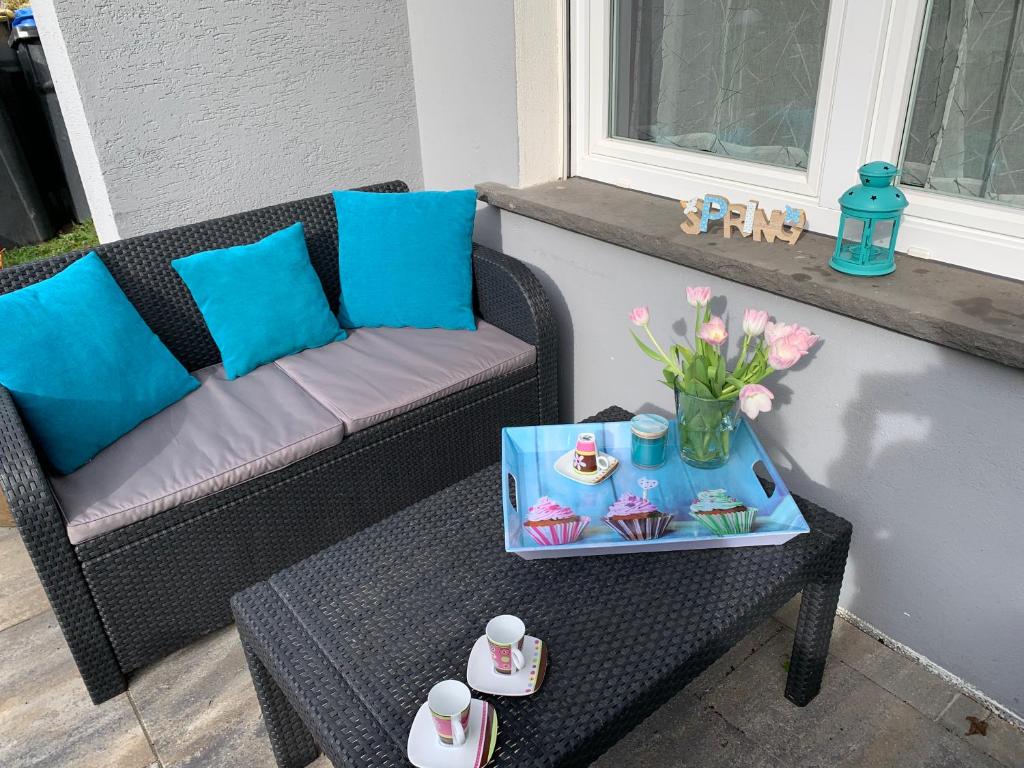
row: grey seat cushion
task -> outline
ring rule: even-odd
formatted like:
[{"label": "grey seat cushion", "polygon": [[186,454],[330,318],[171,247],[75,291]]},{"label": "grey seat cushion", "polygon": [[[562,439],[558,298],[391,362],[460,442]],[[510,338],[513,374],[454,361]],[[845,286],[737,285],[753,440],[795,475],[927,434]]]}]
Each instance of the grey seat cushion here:
[{"label": "grey seat cushion", "polygon": [[290,464],[341,442],[345,432],[341,420],[311,397],[275,364],[266,365],[234,381],[227,381],[220,364],[196,372],[202,386],[163,411],[149,418],[71,475],[50,478],[65,517],[69,539],[76,544]]},{"label": "grey seat cushion", "polygon": [[279,359],[276,363],[310,394],[342,420],[349,434],[492,378],[535,364],[536,348],[489,324],[480,321],[477,331],[403,328],[365,328],[352,331],[348,339]]}]

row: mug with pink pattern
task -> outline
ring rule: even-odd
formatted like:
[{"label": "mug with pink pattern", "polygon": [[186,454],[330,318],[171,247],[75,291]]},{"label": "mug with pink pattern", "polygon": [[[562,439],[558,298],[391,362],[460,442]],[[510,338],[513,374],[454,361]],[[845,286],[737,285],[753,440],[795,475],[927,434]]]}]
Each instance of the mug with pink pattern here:
[{"label": "mug with pink pattern", "polygon": [[486,626],[486,635],[494,670],[497,674],[510,675],[520,671],[525,665],[522,647],[526,632],[525,626],[522,620],[512,615],[501,615],[491,619]]},{"label": "mug with pink pattern", "polygon": [[600,454],[594,433],[590,432],[579,433],[576,441],[573,458],[573,467],[576,472],[587,475],[592,475],[600,471],[603,472],[607,471],[611,463],[609,458]]},{"label": "mug with pink pattern", "polygon": [[470,689],[458,680],[445,680],[434,685],[429,692],[427,702],[435,730],[441,743],[447,746],[460,746],[466,743],[466,734],[470,717],[471,697]]}]

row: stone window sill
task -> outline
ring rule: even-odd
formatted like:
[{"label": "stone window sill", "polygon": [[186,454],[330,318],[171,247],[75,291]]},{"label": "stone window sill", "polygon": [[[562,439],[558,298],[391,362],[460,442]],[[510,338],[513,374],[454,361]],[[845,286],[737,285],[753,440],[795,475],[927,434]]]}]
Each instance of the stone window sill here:
[{"label": "stone window sill", "polygon": [[827,266],[836,239],[806,232],[795,246],[752,242],[749,238],[726,238],[714,233],[689,237],[678,229],[683,215],[678,201],[579,178],[573,178],[517,190],[494,182],[477,186],[480,199],[490,205],[594,238],[802,302],[904,334],[1013,367],[1024,368],[1024,283],[938,262],[898,254],[896,273],[881,278],[860,278],[841,275]]}]

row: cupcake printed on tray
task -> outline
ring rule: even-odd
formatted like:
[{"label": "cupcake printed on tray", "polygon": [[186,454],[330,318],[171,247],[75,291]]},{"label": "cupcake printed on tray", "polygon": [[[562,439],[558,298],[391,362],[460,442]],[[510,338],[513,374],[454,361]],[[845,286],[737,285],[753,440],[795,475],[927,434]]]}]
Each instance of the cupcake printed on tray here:
[{"label": "cupcake printed on tray", "polygon": [[625,539],[631,541],[650,540],[660,538],[666,534],[673,519],[673,515],[660,511],[648,498],[648,492],[658,486],[658,481],[642,477],[638,482],[643,492],[642,496],[627,492],[620,496],[618,500],[609,506],[607,514],[602,521]]},{"label": "cupcake printed on tray", "polygon": [[527,520],[523,525],[525,530],[535,542],[543,546],[570,544],[576,541],[590,522],[590,517],[577,515],[571,508],[559,504],[545,495],[528,509]]}]

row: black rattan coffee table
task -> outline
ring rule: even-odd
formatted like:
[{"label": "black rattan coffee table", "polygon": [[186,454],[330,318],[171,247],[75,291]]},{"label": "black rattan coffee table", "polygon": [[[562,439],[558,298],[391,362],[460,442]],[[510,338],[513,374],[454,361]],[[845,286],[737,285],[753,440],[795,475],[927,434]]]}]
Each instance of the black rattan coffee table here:
[{"label": "black rattan coffee table", "polygon": [[[551,649],[549,671],[539,692],[529,698],[491,697],[500,719],[500,732],[493,764],[500,766],[587,766],[800,590],[804,591],[785,693],[797,705],[807,704],[819,690],[851,534],[849,523],[804,500],[798,503],[812,531],[780,546],[525,561],[503,550],[499,466],[492,466],[233,597],[232,608],[279,766],[307,766],[322,750],[335,765],[381,768],[406,765],[405,744],[415,713],[433,684],[445,678],[464,678],[469,652],[490,616],[513,612]],[[611,408],[593,420],[627,419],[631,414]]]}]

